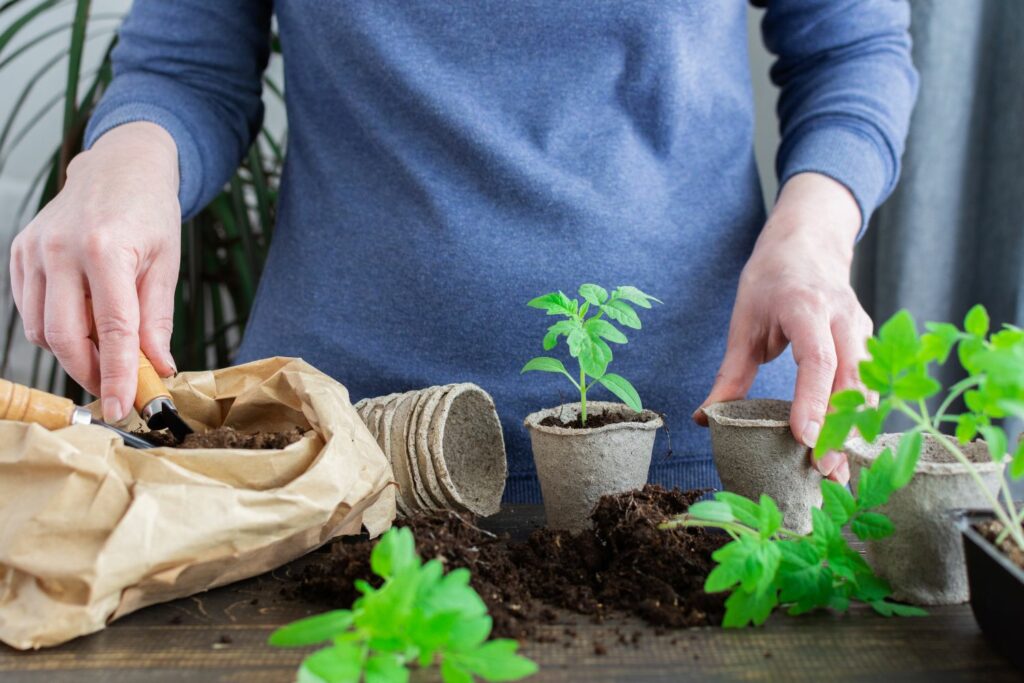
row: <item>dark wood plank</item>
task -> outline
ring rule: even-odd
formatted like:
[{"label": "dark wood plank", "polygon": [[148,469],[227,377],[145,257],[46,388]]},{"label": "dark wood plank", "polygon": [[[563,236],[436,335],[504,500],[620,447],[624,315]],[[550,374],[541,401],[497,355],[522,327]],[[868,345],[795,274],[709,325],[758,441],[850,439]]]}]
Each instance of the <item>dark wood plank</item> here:
[{"label": "dark wood plank", "polygon": [[[776,615],[765,628],[734,631],[707,628],[658,633],[635,619],[618,619],[599,624],[569,613],[559,613],[559,622],[543,627],[550,642],[528,643],[524,649],[542,665],[538,681],[767,681],[1019,681],[1022,677],[988,647],[976,626],[968,606],[934,608],[927,619],[883,619],[859,608],[846,616],[822,614],[795,619]],[[111,625],[106,631],[45,651],[22,653],[0,645],[0,679],[3,683],[70,682],[175,681],[261,683],[293,681],[295,669],[305,652],[271,648],[264,643],[272,629],[297,618],[323,610],[323,606],[280,594],[286,579],[310,560],[304,559],[271,573],[197,596],[145,609]],[[486,523],[489,529],[523,535],[543,519],[538,508],[526,506],[506,511]],[[565,634],[568,628],[576,633],[575,640]]]}]

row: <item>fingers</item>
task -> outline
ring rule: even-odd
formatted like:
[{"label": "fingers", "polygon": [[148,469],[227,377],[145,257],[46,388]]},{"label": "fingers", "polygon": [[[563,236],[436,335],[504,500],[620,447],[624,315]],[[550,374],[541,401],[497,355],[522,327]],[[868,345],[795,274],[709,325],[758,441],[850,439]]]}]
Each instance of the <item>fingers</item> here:
[{"label": "fingers", "polygon": [[730,333],[726,351],[709,395],[692,415],[692,419],[701,426],[707,426],[707,418],[702,408],[718,402],[745,398],[756,376],[760,361],[752,342],[752,338],[747,332],[747,325],[740,323]]},{"label": "fingers", "polygon": [[33,344],[47,349],[44,331],[44,315],[46,284],[46,278],[40,264],[24,258],[22,262],[24,274],[20,294],[20,302],[17,307],[22,318],[26,338]]},{"label": "fingers", "polygon": [[100,357],[100,395],[104,418],[109,421],[119,421],[132,409],[137,388],[139,337],[139,303],[133,271],[125,259],[91,255],[88,276]]},{"label": "fingers", "polygon": [[70,376],[93,395],[100,395],[99,357],[95,346],[90,338],[91,322],[88,318],[85,300],[86,296],[82,276],[69,269],[50,269],[47,280],[46,301],[44,316],[44,332],[47,345]]},{"label": "fingers", "polygon": [[158,259],[144,274],[139,284],[140,330],[141,348],[161,376],[167,377],[176,373],[174,361],[170,351],[170,342],[173,324],[173,315],[174,295],[177,279],[177,262],[173,259]]},{"label": "fingers", "polygon": [[783,332],[790,341],[798,369],[793,403],[790,416],[790,425],[795,438],[810,448],[816,444],[825,415],[838,364],[835,345],[828,320],[824,314],[808,312],[780,319]]}]

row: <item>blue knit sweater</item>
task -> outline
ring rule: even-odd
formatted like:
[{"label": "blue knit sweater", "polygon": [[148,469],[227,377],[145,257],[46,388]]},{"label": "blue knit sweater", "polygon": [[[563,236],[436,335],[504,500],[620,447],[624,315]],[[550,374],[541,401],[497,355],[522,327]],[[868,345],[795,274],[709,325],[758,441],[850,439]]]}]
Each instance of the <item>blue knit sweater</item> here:
[{"label": "blue knit sweater", "polygon": [[[523,304],[535,295],[592,281],[609,287],[632,283],[666,302],[644,314],[644,328],[617,352],[613,370],[631,379],[648,406],[668,414],[673,456],[663,438],[656,451],[651,480],[688,486],[715,484],[707,434],[688,419],[709,388],[723,351],[737,280],[765,218],[753,150],[753,106],[746,45],[745,3],[738,0],[386,0],[174,0],[135,0],[114,55],[115,77],[89,126],[87,144],[117,124],[146,119],[168,129],[179,149],[182,213],[192,215],[214,196],[229,177],[262,123],[261,74],[267,63],[272,12],[276,15],[285,63],[289,137],[276,232],[238,361],[274,355],[300,356],[346,384],[355,398],[455,381],[473,381],[492,393],[502,416],[510,458],[509,501],[536,500],[538,489],[522,419],[529,412],[573,399],[565,378],[547,374],[519,375],[521,364],[538,353],[548,319]],[[770,0],[762,29],[768,48],[779,57],[771,76],[780,87],[782,142],[776,164],[781,181],[804,170],[824,173],[848,186],[866,218],[893,188],[917,81],[909,56],[908,6],[897,0]],[[788,355],[761,370],[754,395],[791,396],[794,368]]]}]

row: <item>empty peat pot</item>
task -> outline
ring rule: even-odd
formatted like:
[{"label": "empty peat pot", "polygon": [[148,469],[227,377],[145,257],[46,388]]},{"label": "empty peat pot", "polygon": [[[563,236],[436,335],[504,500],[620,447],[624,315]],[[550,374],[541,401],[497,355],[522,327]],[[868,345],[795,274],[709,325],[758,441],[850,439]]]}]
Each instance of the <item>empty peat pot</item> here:
[{"label": "empty peat pot", "polygon": [[396,500],[399,513],[406,517],[420,511],[449,509],[466,511],[485,516],[498,512],[507,474],[507,462],[501,425],[492,399],[482,388],[470,383],[459,383],[365,399],[356,404],[357,412],[389,460],[398,489]]},{"label": "empty peat pot", "polygon": [[800,533],[811,531],[811,509],[821,505],[821,475],[810,462],[809,449],[793,437],[789,424],[791,402],[772,399],[748,399],[713,404],[703,409],[709,421],[714,462],[725,489],[756,501],[765,493],[774,500],[783,514],[785,527]]},{"label": "empty peat pot", "polygon": [[957,511],[955,518],[962,534],[972,611],[979,626],[993,647],[1013,662],[1016,667],[1024,669],[1024,640],[1021,636],[1020,625],[1021,616],[1024,612],[1024,571],[978,531],[975,525],[993,520],[995,516],[988,510]]},{"label": "empty peat pot", "polygon": [[[867,559],[876,573],[891,584],[894,599],[921,605],[959,604],[968,601],[969,594],[961,534],[950,516],[950,509],[982,508],[988,503],[976,481],[963,466],[933,437],[925,436],[920,457],[912,480],[907,486],[893,493],[887,504],[878,508],[894,523],[895,531],[890,537],[867,542]],[[902,434],[883,434],[872,445],[859,438],[849,439],[845,448],[851,467],[851,483],[855,490],[862,469],[871,465],[884,448],[889,447],[895,452]],[[959,447],[975,466],[985,484],[994,495],[998,490],[1002,466],[992,461],[984,441],[976,441]]]},{"label": "empty peat pot", "polygon": [[611,402],[587,402],[588,417],[618,413],[629,419],[598,427],[581,429],[540,424],[551,416],[568,425],[579,419],[580,403],[574,403],[532,413],[524,421],[530,434],[533,454],[540,482],[547,521],[549,528],[577,531],[589,525],[589,517],[601,496],[640,488],[646,483],[657,430],[664,425],[661,417],[649,409],[638,413],[623,404]]}]

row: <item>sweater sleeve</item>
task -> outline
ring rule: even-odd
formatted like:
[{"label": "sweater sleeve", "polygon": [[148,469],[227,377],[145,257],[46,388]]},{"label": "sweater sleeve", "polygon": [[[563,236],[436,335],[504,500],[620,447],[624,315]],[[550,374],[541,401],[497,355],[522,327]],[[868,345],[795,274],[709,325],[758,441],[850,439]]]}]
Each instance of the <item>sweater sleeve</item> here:
[{"label": "sweater sleeve", "polygon": [[781,186],[795,174],[808,171],[820,173],[837,180],[850,190],[861,210],[863,232],[872,212],[890,195],[898,179],[903,148],[917,89],[917,74],[911,61],[909,28],[910,10],[906,0],[768,0],[761,30],[768,50],[778,57],[769,74],[780,90],[778,109],[782,138],[775,165]]},{"label": "sweater sleeve", "polygon": [[84,141],[87,148],[112,127],[135,121],[149,121],[166,129],[177,145],[181,183],[178,197],[184,219],[192,216],[213,199],[233,173],[262,125],[263,114],[261,77],[269,59],[272,4],[270,0],[174,0],[136,0],[122,26],[112,58],[114,78],[90,120]]}]

